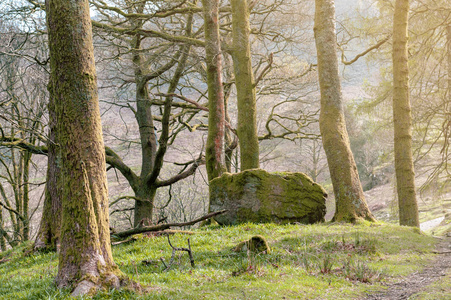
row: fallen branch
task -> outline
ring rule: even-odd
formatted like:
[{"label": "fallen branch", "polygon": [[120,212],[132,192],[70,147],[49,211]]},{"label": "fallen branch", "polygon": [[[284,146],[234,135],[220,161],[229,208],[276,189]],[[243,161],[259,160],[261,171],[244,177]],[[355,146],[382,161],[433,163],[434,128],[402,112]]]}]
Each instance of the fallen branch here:
[{"label": "fallen branch", "polygon": [[111,243],[112,246],[123,244],[124,244],[128,243],[133,242],[137,239],[131,238],[128,239],[120,241],[114,242]]},{"label": "fallen branch", "polygon": [[7,254],[5,257],[4,256],[1,260],[0,258],[0,264],[5,263],[11,260],[12,259],[7,258],[10,256],[11,256],[12,253]]},{"label": "fallen branch", "polygon": [[451,251],[446,250],[444,251],[439,251],[433,250],[435,251],[431,251],[435,254],[447,254],[451,253]]},{"label": "fallen branch", "polygon": [[0,260],[0,264],[5,263],[11,260],[11,259],[4,258]]},{"label": "fallen branch", "polygon": [[176,223],[162,224],[150,226],[140,227],[131,229],[121,232],[114,234],[116,236],[120,238],[124,238],[134,234],[136,234],[153,231],[160,231],[171,228],[172,227],[181,227],[186,226],[193,225],[204,220],[206,220],[218,215],[225,213],[228,210],[220,210],[222,211],[214,212],[210,213],[204,216],[194,220],[188,222],[180,223]]},{"label": "fallen branch", "polygon": [[[192,235],[196,233],[192,231],[178,230],[165,230],[163,231],[152,231],[151,235],[156,236],[166,235],[183,234]],[[112,242],[111,245],[114,245],[112,246],[123,244],[133,242],[137,240],[133,238],[129,238],[121,241]]]}]

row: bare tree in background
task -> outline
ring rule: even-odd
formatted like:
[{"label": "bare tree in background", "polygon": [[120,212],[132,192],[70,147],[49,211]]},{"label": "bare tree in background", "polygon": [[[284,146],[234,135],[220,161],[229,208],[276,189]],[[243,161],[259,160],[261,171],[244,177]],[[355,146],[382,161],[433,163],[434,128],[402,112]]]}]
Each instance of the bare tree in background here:
[{"label": "bare tree in background", "polygon": [[6,245],[5,239],[11,247],[30,239],[32,226],[31,220],[40,202],[31,200],[32,196],[39,198],[41,182],[37,181],[42,164],[31,158],[33,154],[43,154],[46,150],[41,144],[45,143],[44,130],[46,108],[45,104],[47,95],[44,82],[46,78],[45,61],[40,60],[46,51],[40,47],[43,41],[42,35],[31,32],[22,32],[14,22],[0,22],[1,41],[0,54],[0,109],[1,113],[0,128],[1,132],[0,141],[0,168],[3,172],[0,176],[0,208],[8,212],[7,217],[1,217],[0,224],[0,245],[4,249]]},{"label": "bare tree in background", "polygon": [[[189,3],[185,9],[176,4],[163,4],[163,7],[155,7],[151,1],[126,1],[125,5],[109,6],[101,1],[94,1],[95,7],[104,17],[94,22],[98,36],[103,40],[100,45],[108,48],[111,58],[103,58],[103,64],[120,65],[111,75],[104,74],[104,81],[114,85],[119,83],[118,93],[126,91],[130,81],[134,86],[135,101],[128,99],[124,102],[118,101],[111,105],[131,110],[138,125],[139,135],[139,144],[141,148],[141,169],[138,175],[131,165],[126,163],[123,156],[111,147],[106,148],[107,164],[121,172],[128,182],[134,193],[134,197],[120,197],[124,199],[134,198],[134,226],[150,224],[153,216],[155,195],[159,188],[169,186],[193,174],[199,166],[204,163],[201,155],[185,165],[179,173],[165,180],[160,178],[168,148],[184,128],[189,127],[188,122],[201,110],[193,104],[173,101],[184,96],[177,91],[182,90],[185,73],[189,66],[191,42],[178,44],[172,41],[166,42],[157,34],[147,28],[159,27],[161,35],[169,39],[175,36],[195,40],[192,36],[193,14],[189,9],[196,5]],[[161,33],[168,29],[157,21],[167,15],[180,20],[176,27],[168,25],[172,34]],[[119,26],[112,16],[118,12],[123,19]],[[133,71],[132,75],[128,74],[124,67]],[[157,124],[161,129],[157,138]],[[124,28],[130,29],[130,33],[124,33]],[[153,11],[159,9],[158,14]],[[153,94],[159,94],[158,98]],[[132,139],[125,141],[130,143]]]}]

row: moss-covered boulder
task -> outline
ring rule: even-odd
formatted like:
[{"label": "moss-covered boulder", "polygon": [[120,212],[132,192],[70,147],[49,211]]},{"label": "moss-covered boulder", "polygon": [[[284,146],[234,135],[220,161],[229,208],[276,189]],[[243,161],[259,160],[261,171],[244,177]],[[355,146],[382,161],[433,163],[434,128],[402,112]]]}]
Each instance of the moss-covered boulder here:
[{"label": "moss-covered boulder", "polygon": [[226,173],[210,182],[210,211],[229,210],[225,213],[214,218],[219,224],[228,225],[247,222],[262,223],[266,222],[285,223],[298,222],[308,224],[324,221],[326,209],[325,205],[327,194],[319,184],[315,183],[306,175],[302,173],[270,173],[260,169],[254,169],[235,174]]},{"label": "moss-covered boulder", "polygon": [[256,235],[249,239],[250,240],[240,242],[237,246],[232,249],[232,251],[237,252],[245,252],[249,251],[254,252],[260,254],[269,254],[270,252],[270,248],[266,240],[263,236],[259,235]]}]

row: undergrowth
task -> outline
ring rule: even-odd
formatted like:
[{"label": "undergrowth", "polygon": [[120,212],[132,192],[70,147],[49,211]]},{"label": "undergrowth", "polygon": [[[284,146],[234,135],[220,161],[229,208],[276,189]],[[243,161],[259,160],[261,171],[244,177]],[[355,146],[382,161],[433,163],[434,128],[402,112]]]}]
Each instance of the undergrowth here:
[{"label": "undergrowth", "polygon": [[[101,291],[92,299],[288,299],[358,299],[364,297],[365,292],[379,288],[383,282],[418,270],[431,259],[434,240],[407,227],[365,223],[360,225],[340,224],[300,225],[250,224],[227,227],[207,227],[196,230],[194,235],[177,234],[170,237],[173,247],[186,247],[189,237],[195,263],[193,268],[186,252],[177,252],[170,265],[172,251],[165,236],[139,235],[134,242],[113,247],[114,258],[122,271],[145,287],[145,292],[140,295],[125,291]],[[53,283],[57,270],[57,253],[36,253],[23,257],[24,246],[0,255],[0,259],[7,256],[12,259],[0,265],[0,299],[69,299],[70,290],[57,290]],[[233,246],[255,235],[261,235],[266,238],[271,249],[269,254],[246,251],[236,253],[232,251]]]}]

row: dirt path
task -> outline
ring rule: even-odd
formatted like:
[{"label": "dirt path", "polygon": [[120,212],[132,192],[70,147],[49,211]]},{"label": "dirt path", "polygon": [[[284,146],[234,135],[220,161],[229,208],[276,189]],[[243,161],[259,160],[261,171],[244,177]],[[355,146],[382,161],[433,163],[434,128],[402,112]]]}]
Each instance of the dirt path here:
[{"label": "dirt path", "polygon": [[425,231],[432,229],[438,226],[445,218],[444,216],[425,222],[421,223],[420,226],[420,230]]},{"label": "dirt path", "polygon": [[[431,284],[447,274],[447,270],[451,269],[451,237],[446,237],[437,245],[436,252],[436,258],[433,263],[422,271],[411,274],[407,277],[403,278],[397,282],[393,283],[387,285],[387,290],[380,293],[370,295],[365,299],[377,300],[381,300],[385,299],[390,300],[398,300],[407,299],[411,296],[422,291]],[[451,290],[450,292],[450,300],[451,298]]]}]

